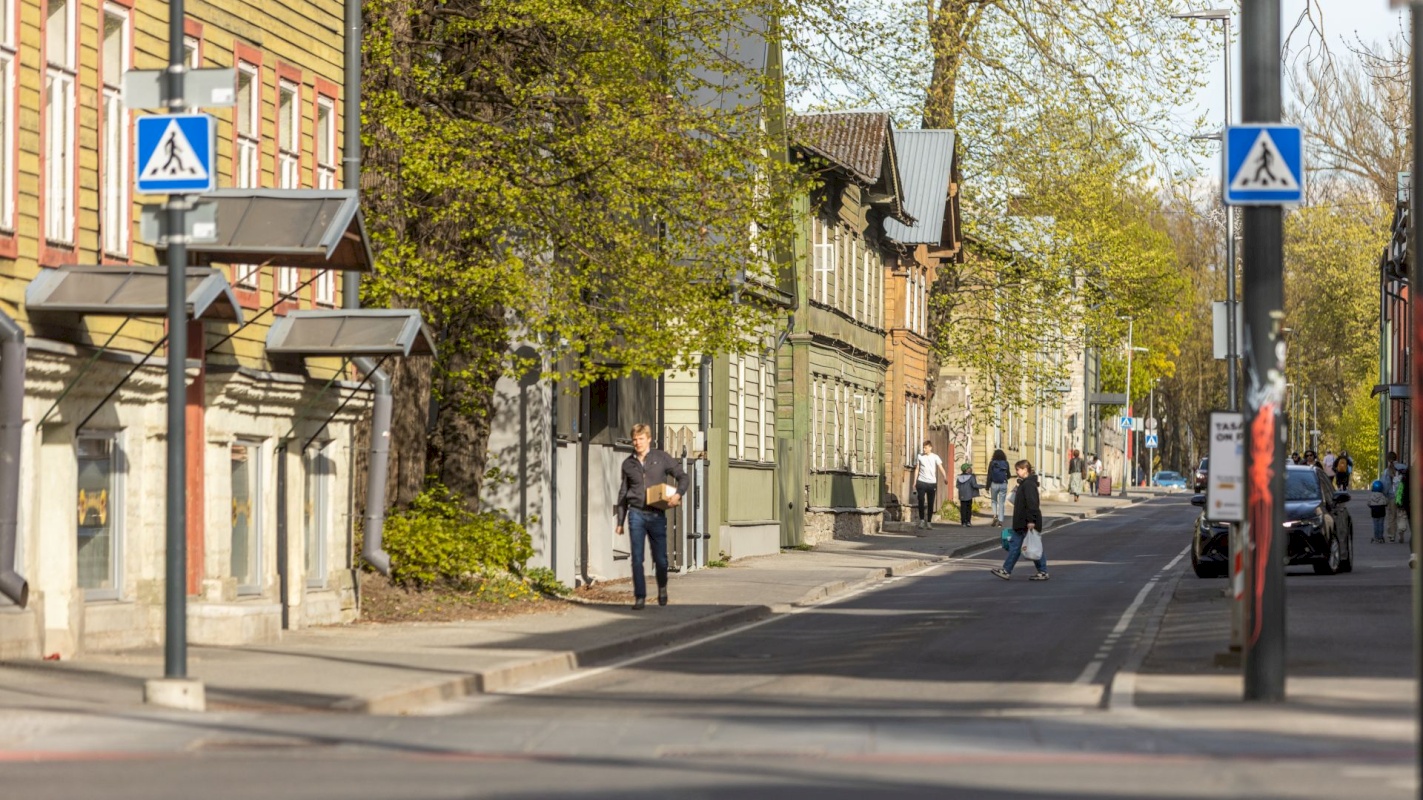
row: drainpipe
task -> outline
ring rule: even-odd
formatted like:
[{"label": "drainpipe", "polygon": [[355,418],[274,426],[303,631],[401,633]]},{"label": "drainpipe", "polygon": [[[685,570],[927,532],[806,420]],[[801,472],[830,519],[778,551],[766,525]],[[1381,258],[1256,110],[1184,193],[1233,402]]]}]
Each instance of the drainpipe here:
[{"label": "drainpipe", "polygon": [[28,585],[26,579],[16,572],[15,564],[17,548],[20,465],[22,450],[23,404],[25,381],[26,348],[24,331],[14,321],[0,310],[0,591],[22,609],[28,605]]},{"label": "drainpipe", "polygon": [[[344,124],[342,149],[343,185],[348,189],[360,190],[361,160],[361,89],[362,67],[362,0],[344,0],[344,60],[343,64]],[[346,308],[359,308],[359,272],[347,271],[343,274],[342,291],[342,305]]]},{"label": "drainpipe", "polygon": [[391,382],[389,376],[378,367],[375,360],[365,357],[356,357],[351,362],[368,376],[375,393],[371,430],[371,447],[367,470],[368,476],[362,557],[383,575],[390,574],[390,558],[382,546],[382,541],[385,512],[392,410]]}]

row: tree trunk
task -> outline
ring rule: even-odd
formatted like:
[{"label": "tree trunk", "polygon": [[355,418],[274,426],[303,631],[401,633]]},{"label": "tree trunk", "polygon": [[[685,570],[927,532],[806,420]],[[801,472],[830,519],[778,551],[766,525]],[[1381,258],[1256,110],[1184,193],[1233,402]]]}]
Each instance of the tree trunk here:
[{"label": "tree trunk", "polygon": [[930,44],[935,59],[930,83],[927,92],[922,127],[926,129],[954,129],[956,125],[956,97],[957,81],[968,37],[977,14],[970,11],[970,5],[982,5],[971,0],[940,0],[937,11],[930,20],[929,31]]}]

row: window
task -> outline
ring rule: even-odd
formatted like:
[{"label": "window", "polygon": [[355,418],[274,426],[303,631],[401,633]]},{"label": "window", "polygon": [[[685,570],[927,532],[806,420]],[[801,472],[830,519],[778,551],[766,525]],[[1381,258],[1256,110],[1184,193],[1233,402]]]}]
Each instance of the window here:
[{"label": "window", "polygon": [[260,557],[262,523],[261,490],[261,443],[252,441],[239,441],[230,447],[230,469],[232,509],[230,574],[237,581],[239,593],[260,593]]},{"label": "window", "polygon": [[76,56],[74,4],[65,0],[49,0],[46,11],[45,26],[46,65],[44,95],[45,107],[45,236],[52,242],[73,245],[75,223],[74,142],[76,103]]},{"label": "window", "polygon": [[[283,189],[300,188],[300,90],[297,84],[282,79],[278,89],[277,130],[279,185]],[[278,280],[278,290],[283,296],[296,292],[299,281],[299,271],[293,268],[279,268],[277,272]]]},{"label": "window", "polygon": [[326,585],[328,571],[327,550],[330,531],[331,495],[330,484],[331,462],[327,454],[330,443],[308,449],[305,461],[306,485],[303,505],[306,561],[306,581],[308,587],[321,588]]},{"label": "window", "polygon": [[761,461],[761,392],[762,388],[761,361],[759,357],[741,359],[741,392],[742,396],[741,421],[743,438],[742,459]]},{"label": "window", "polygon": [[124,8],[106,4],[103,14],[102,83],[102,151],[101,155],[102,219],[102,239],[105,252],[127,257],[132,214],[132,205],[129,193],[129,119],[123,95],[123,76],[129,64],[129,15]]},{"label": "window", "polygon": [[867,247],[862,255],[863,263],[863,280],[862,293],[864,297],[860,319],[867,325],[872,325],[874,321],[872,311],[873,307],[871,298],[872,294],[874,265],[871,250]]},{"label": "window", "polygon": [[335,102],[330,98],[322,96],[317,98],[315,136],[315,151],[317,167],[317,189],[336,189],[336,131]]},{"label": "window", "polygon": [[122,458],[116,435],[81,435],[76,440],[77,472],[77,567],[79,587],[85,590],[86,599],[113,599],[118,597],[120,584],[120,559],[122,492]]},{"label": "window", "polygon": [[[857,288],[863,267],[858,239],[851,238],[850,252],[851,278]],[[852,319],[858,319],[859,308],[858,295],[857,291],[851,290],[849,298],[849,313]]]},{"label": "window", "polygon": [[762,396],[762,409],[763,461],[772,462],[776,460],[775,424],[776,372],[776,363],[773,356],[762,361],[764,386]]},{"label": "window", "polygon": [[184,57],[186,65],[190,69],[197,69],[201,68],[201,42],[200,38],[189,35],[184,35]]},{"label": "window", "polygon": [[16,67],[17,61],[16,8],[12,0],[0,0],[0,49],[0,230],[13,232],[15,228],[14,216],[16,175],[14,126],[17,114],[16,99]]},{"label": "window", "polygon": [[[256,64],[239,61],[237,71],[237,95],[235,123],[237,146],[234,180],[236,188],[254,188],[260,186],[260,154],[261,86],[260,69]],[[254,290],[258,287],[259,267],[251,264],[235,265],[237,285]]]},{"label": "window", "polygon": [[815,217],[812,224],[814,237],[813,258],[813,269],[816,279],[812,281],[812,300],[829,304],[829,285],[830,277],[836,270],[836,231],[819,217]]},{"label": "window", "polygon": [[740,433],[742,429],[741,420],[743,414],[745,398],[742,383],[742,375],[743,361],[740,357],[734,357],[729,360],[728,377],[729,404],[728,427],[728,445],[730,458],[739,459],[741,455],[741,447],[742,443]]}]

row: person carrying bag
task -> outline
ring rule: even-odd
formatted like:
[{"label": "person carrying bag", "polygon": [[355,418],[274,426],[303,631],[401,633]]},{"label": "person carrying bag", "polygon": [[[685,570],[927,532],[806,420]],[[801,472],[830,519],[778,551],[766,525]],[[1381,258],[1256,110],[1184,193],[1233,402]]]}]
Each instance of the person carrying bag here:
[{"label": "person carrying bag", "polygon": [[992,574],[1004,580],[1010,579],[1012,571],[1025,551],[1025,544],[1031,536],[1037,553],[1027,553],[1037,568],[1037,573],[1028,579],[1036,581],[1047,581],[1049,577],[1045,555],[1042,551],[1041,535],[1042,519],[1038,478],[1030,462],[1026,460],[1020,460],[1014,466],[1018,479],[1014,496],[1011,535],[1008,542],[1008,554],[1002,567],[992,569]]}]

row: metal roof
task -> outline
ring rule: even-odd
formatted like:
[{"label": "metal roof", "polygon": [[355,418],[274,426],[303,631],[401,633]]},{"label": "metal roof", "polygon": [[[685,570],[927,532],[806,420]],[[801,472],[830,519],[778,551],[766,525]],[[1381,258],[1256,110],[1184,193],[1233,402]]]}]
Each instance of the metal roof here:
[{"label": "metal roof", "polygon": [[186,246],[190,259],[196,264],[227,263],[256,263],[287,267],[329,268],[345,271],[370,272],[373,267],[373,259],[356,190],[274,189],[221,189],[200,196],[199,201],[216,202],[218,236],[214,242],[191,242]]},{"label": "metal roof", "polygon": [[278,319],[269,330],[266,342],[267,353],[275,355],[312,356],[335,356],[434,355],[433,339],[423,321],[419,311],[402,309],[337,309],[293,311]]},{"label": "metal roof", "polygon": [[942,239],[954,161],[955,132],[951,130],[912,130],[895,132],[895,139],[898,146],[899,170],[903,186],[905,211],[917,221],[912,227],[894,219],[885,220],[885,231],[889,238],[902,244],[943,244]]},{"label": "metal roof", "polygon": [[[134,267],[103,265],[85,265],[43,270],[26,288],[26,307],[31,311],[121,316],[164,316],[167,311],[167,269],[162,267]],[[242,323],[241,309],[225,276],[220,270],[203,267],[191,267],[186,270],[186,293],[189,318],[195,319],[216,319]]]}]

